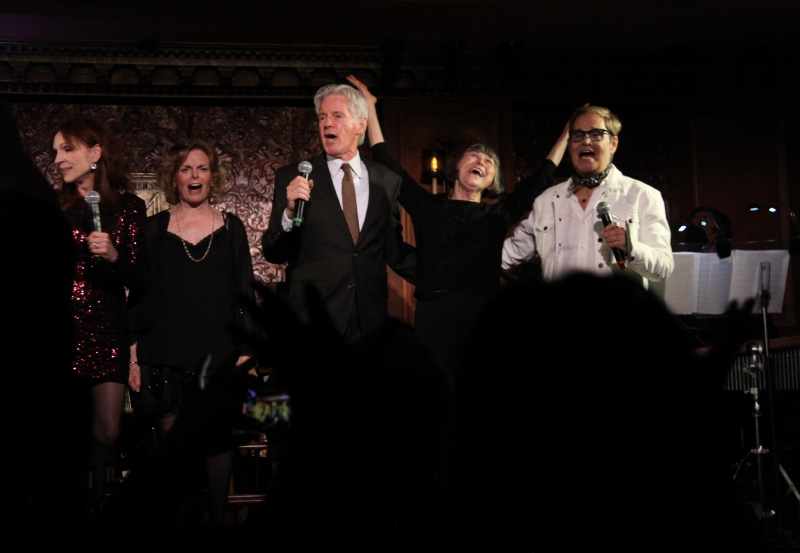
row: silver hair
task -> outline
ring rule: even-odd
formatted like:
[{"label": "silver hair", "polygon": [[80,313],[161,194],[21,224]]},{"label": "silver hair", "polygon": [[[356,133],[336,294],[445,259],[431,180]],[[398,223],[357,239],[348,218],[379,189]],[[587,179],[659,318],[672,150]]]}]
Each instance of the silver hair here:
[{"label": "silver hair", "polygon": [[473,152],[483,153],[491,158],[495,165],[495,175],[492,183],[488,188],[483,191],[483,195],[490,197],[495,197],[505,192],[505,185],[500,168],[500,160],[498,154],[490,146],[480,143],[476,143],[467,148],[464,152],[447,166],[445,170],[445,176],[449,181],[454,183],[458,178],[458,174],[461,162],[468,153]]},{"label": "silver hair", "polygon": [[[347,100],[349,109],[352,117],[368,119],[368,109],[367,102],[363,95],[357,90],[349,85],[341,84],[332,84],[321,87],[314,96],[314,104],[317,115],[319,115],[320,107],[324,99],[331,95],[338,95],[342,96]],[[366,135],[362,133],[359,137],[359,145],[363,144]]]}]

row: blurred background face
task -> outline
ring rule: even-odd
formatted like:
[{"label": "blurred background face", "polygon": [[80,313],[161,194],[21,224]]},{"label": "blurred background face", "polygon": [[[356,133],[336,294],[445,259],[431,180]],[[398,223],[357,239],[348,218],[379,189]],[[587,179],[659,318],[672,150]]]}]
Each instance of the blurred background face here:
[{"label": "blurred background face", "polygon": [[213,179],[210,167],[210,161],[206,153],[201,150],[191,150],[183,163],[177,172],[175,177],[178,194],[181,202],[192,206],[196,206],[206,202],[211,191]]},{"label": "blurred background face", "polygon": [[[617,148],[618,137],[605,134],[601,140],[594,143],[586,133],[583,140],[579,142],[570,141],[569,150],[573,166],[578,174],[585,177],[597,175],[606,169],[611,162],[612,157]],[[608,129],[602,116],[596,114],[586,113],[577,118],[573,124],[570,130],[581,130],[587,133],[593,129]]]},{"label": "blurred background face", "polygon": [[715,218],[712,213],[705,211],[698,211],[692,218],[692,224],[702,229],[706,233],[708,243],[712,243],[718,234],[717,226],[715,223]]},{"label": "blurred background face", "polygon": [[72,183],[78,181],[84,181],[92,172],[91,167],[92,163],[99,161],[101,154],[101,149],[99,144],[92,147],[86,145],[79,141],[67,142],[66,138],[60,132],[55,135],[53,146],[56,156],[54,161],[65,183]]}]

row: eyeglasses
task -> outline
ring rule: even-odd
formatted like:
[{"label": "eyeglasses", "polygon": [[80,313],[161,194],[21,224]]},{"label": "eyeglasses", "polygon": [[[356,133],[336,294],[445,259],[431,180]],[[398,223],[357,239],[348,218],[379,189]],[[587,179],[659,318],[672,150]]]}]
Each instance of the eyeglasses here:
[{"label": "eyeglasses", "polygon": [[596,142],[602,140],[605,134],[613,135],[614,134],[605,129],[596,129],[596,128],[589,131],[584,131],[579,129],[575,130],[570,130],[569,135],[572,142],[582,142],[587,134],[590,138],[592,142]]}]

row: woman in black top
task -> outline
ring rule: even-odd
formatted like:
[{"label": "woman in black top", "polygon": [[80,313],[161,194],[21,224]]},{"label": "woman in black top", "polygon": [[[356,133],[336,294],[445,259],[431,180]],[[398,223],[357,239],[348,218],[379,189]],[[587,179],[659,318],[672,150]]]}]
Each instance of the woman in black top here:
[{"label": "woman in black top", "polygon": [[417,333],[439,356],[445,364],[455,368],[461,358],[469,355],[468,338],[487,299],[499,289],[502,246],[508,230],[531,208],[533,200],[549,185],[553,172],[563,156],[568,142],[568,124],[539,170],[516,186],[515,191],[494,204],[480,202],[487,192],[502,193],[503,189],[498,157],[493,149],[483,144],[471,145],[455,163],[454,188],[452,197],[431,194],[419,185],[389,154],[385,145],[375,106],[377,100],[363,83],[351,76],[347,79],[363,93],[369,106],[368,132],[374,160],[397,172],[403,178],[399,201],[412,218],[416,240],[417,257],[415,326]]},{"label": "woman in black top", "polygon": [[[145,293],[138,303],[133,321],[137,342],[134,350],[129,384],[138,394],[135,405],[137,412],[159,416],[159,432],[164,435],[172,427],[187,393],[196,385],[198,367],[209,354],[212,367],[233,355],[238,355],[238,365],[249,359],[247,351],[234,341],[225,327],[243,318],[237,299],[243,296],[254,298],[252,262],[244,225],[238,217],[214,208],[226,180],[226,174],[214,149],[204,142],[195,141],[187,145],[176,145],[168,152],[159,180],[167,202],[175,206],[151,217],[147,220],[149,268]],[[220,522],[223,516],[229,478],[230,453],[209,457],[208,473],[218,475],[210,482],[211,522]]]}]

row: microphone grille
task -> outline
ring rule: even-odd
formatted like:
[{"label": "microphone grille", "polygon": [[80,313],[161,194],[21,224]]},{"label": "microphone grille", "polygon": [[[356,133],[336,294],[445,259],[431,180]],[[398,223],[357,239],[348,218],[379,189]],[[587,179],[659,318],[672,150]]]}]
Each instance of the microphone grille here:
[{"label": "microphone grille", "polygon": [[596,210],[598,214],[598,215],[602,215],[607,214],[610,212],[610,208],[609,204],[605,201],[601,201],[597,203]]},{"label": "microphone grille", "polygon": [[96,191],[92,190],[87,192],[85,198],[86,202],[91,205],[96,205],[100,203],[100,194]]},{"label": "microphone grille", "polygon": [[299,163],[298,167],[298,171],[301,173],[306,174],[310,174],[312,171],[312,166],[310,162],[308,161],[303,161]]}]

